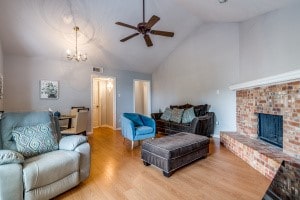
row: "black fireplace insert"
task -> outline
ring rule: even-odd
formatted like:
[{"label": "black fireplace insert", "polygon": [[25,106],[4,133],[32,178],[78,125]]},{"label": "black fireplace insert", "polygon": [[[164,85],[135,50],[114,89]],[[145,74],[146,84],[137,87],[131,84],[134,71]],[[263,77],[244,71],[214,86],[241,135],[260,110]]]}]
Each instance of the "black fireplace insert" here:
[{"label": "black fireplace insert", "polygon": [[265,141],[282,148],[283,144],[283,117],[280,115],[275,115],[259,113],[258,116],[258,134],[259,138]]}]

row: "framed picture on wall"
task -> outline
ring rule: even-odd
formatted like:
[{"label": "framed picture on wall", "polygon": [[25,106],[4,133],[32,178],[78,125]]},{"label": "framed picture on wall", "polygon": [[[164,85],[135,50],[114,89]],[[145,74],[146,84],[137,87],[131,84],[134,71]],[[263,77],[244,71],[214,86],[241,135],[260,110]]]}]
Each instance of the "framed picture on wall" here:
[{"label": "framed picture on wall", "polygon": [[40,98],[43,99],[58,99],[59,86],[59,82],[57,81],[41,80],[40,81]]}]

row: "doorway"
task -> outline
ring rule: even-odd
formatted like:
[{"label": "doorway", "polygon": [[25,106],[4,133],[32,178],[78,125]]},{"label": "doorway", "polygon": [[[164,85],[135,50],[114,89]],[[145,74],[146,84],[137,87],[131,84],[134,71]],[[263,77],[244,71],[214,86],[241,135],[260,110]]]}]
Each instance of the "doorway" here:
[{"label": "doorway", "polygon": [[151,92],[150,81],[148,80],[134,80],[134,111],[135,113],[139,113],[144,115],[149,116],[151,115]]},{"label": "doorway", "polygon": [[102,76],[100,77],[92,77],[92,112],[92,130],[93,128],[104,127],[108,127],[112,129],[116,129],[116,97],[115,99],[116,93],[116,81],[115,77],[106,77]]}]

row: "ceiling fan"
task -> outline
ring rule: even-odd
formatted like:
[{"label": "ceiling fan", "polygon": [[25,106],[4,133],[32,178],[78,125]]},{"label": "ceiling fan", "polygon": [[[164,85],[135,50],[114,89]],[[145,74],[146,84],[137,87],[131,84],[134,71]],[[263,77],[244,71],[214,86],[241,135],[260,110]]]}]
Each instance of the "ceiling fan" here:
[{"label": "ceiling fan", "polygon": [[116,22],[116,24],[122,26],[136,30],[137,32],[126,37],[120,40],[122,42],[124,42],[140,34],[143,34],[144,39],[148,47],[153,46],[153,44],[149,35],[149,33],[154,35],[158,35],[168,37],[173,37],[175,33],[171,32],[157,30],[153,30],[151,29],[160,19],[158,16],[154,15],[150,18],[148,22],[145,22],[145,0],[143,0],[143,22],[139,23],[137,26],[133,26],[122,22]]}]

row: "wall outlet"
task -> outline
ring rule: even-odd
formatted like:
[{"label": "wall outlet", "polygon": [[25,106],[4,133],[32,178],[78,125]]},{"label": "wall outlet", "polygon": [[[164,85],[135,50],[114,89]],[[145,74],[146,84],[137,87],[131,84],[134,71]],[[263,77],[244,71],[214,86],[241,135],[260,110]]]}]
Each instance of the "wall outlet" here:
[{"label": "wall outlet", "polygon": [[216,125],[219,125],[219,121],[216,121]]}]

